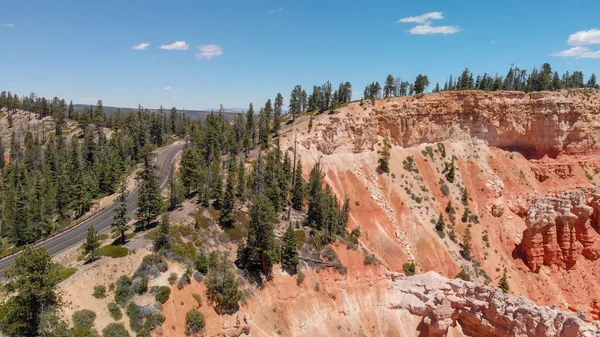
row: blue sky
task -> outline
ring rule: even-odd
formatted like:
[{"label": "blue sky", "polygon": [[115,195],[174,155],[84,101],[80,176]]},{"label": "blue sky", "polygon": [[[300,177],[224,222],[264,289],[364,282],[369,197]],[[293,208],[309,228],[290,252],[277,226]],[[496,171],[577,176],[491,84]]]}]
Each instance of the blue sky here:
[{"label": "blue sky", "polygon": [[367,83],[376,80],[383,81],[388,73],[413,81],[418,72],[428,75],[432,83],[444,81],[449,74],[459,74],[466,65],[475,73],[489,72],[504,75],[512,63],[527,70],[548,61],[560,73],[566,70],[583,70],[586,77],[593,71],[600,72],[600,29],[600,2],[551,0],[539,1],[400,1],[311,0],[297,1],[266,0],[190,1],[96,1],[33,0],[29,1],[5,1],[0,12],[0,89],[25,94],[32,91],[43,96],[60,96],[77,103],[93,103],[102,98],[105,105],[156,107],[160,106],[193,109],[218,107],[221,102],[227,107],[246,107],[250,101],[259,106],[280,91],[286,98],[296,83],[308,88],[329,80],[336,85],[342,81],[351,81],[355,93],[361,93]]}]

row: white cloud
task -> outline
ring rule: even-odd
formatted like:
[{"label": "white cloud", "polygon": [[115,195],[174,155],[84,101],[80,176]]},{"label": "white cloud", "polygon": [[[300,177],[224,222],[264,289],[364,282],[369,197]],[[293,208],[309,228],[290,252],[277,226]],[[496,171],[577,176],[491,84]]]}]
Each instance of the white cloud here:
[{"label": "white cloud", "polygon": [[5,27],[14,27],[14,24],[12,23],[4,23],[0,26]]},{"label": "white cloud", "polygon": [[595,44],[600,44],[600,29],[593,29],[586,31],[580,31],[570,35],[567,42],[569,45],[576,46],[581,46]]},{"label": "white cloud", "polygon": [[168,45],[162,45],[161,44],[160,49],[169,50],[188,50],[189,46],[186,42],[187,41],[177,41],[173,43]]},{"label": "white cloud", "polygon": [[436,12],[431,12],[416,16],[402,18],[396,22],[401,23],[421,23],[421,24],[429,22],[432,20],[443,19],[444,17],[442,12]]},{"label": "white cloud", "polygon": [[432,26],[429,24],[424,25],[418,25],[413,28],[409,30],[410,34],[415,35],[423,35],[442,34],[446,35],[448,34],[452,34],[456,33],[460,31],[460,26]]},{"label": "white cloud", "polygon": [[588,59],[600,59],[600,50],[593,51],[589,48],[585,46],[577,46],[555,53],[551,54],[551,56],[564,57],[571,57],[577,59],[587,58]]},{"label": "white cloud", "polygon": [[222,48],[218,45],[214,44],[210,44],[208,45],[203,45],[198,47],[199,51],[199,52],[196,53],[196,58],[201,59],[206,58],[204,59],[209,59],[213,57],[219,56],[223,54]]},{"label": "white cloud", "polygon": [[416,23],[419,24],[409,30],[409,33],[413,35],[423,35],[442,34],[447,35],[456,33],[460,31],[460,26],[433,26],[431,20],[437,20],[444,19],[443,12],[431,12],[416,16],[402,18],[396,22],[399,23]]},{"label": "white cloud", "polygon": [[279,9],[274,9],[269,11],[268,13],[271,14],[281,12],[285,11],[284,10],[283,8],[277,8]]},{"label": "white cloud", "polygon": [[132,46],[133,49],[136,50],[143,50],[147,49],[150,45],[149,43],[140,43],[140,44]]},{"label": "white cloud", "polygon": [[163,87],[165,88],[163,89],[168,91],[172,89],[172,87],[171,86],[170,86]]}]

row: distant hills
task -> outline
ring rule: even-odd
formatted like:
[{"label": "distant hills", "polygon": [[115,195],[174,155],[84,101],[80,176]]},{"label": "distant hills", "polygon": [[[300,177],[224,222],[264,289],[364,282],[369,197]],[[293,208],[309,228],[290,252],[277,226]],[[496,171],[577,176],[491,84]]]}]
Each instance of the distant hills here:
[{"label": "distant hills", "polygon": [[[206,109],[204,110],[177,110],[180,112],[184,112],[188,116],[193,119],[197,119],[202,120],[213,111],[217,114],[219,109]],[[132,112],[137,112],[137,108],[116,107],[112,106],[103,106],[104,111],[107,115],[111,115],[115,113],[117,109],[121,109],[121,113]],[[232,120],[239,113],[243,111],[243,109],[235,108],[225,109],[223,113],[227,120]],[[94,107],[96,105],[79,104],[75,104],[74,107],[77,112],[82,112],[86,108]],[[163,112],[169,113],[170,108],[163,108]],[[150,111],[155,112],[159,112],[159,109],[147,109]]]}]

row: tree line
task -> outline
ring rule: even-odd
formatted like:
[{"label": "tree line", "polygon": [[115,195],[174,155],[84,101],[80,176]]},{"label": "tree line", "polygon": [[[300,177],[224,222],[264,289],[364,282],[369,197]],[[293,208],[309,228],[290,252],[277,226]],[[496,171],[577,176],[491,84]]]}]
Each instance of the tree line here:
[{"label": "tree line", "polygon": [[[25,131],[13,126],[7,159],[5,162],[5,148],[0,139],[0,167],[2,171],[2,187],[0,191],[2,237],[15,246],[21,246],[46,237],[66,226],[89,210],[94,199],[115,192],[121,179],[140,161],[147,160],[149,153],[155,148],[165,145],[171,136],[185,134],[190,120],[173,108],[169,114],[152,112],[141,107],[137,111],[122,114],[118,111],[112,116],[105,116],[101,100],[93,109],[85,109],[80,115],[74,111],[72,103],[65,105],[64,100],[37,98],[33,94],[22,99],[2,91],[0,106],[10,109],[31,109],[36,111],[34,118],[45,115],[54,117],[56,131],[48,135]],[[70,118],[76,120],[78,129],[66,136],[62,130]],[[9,115],[15,111],[9,109]]]}]

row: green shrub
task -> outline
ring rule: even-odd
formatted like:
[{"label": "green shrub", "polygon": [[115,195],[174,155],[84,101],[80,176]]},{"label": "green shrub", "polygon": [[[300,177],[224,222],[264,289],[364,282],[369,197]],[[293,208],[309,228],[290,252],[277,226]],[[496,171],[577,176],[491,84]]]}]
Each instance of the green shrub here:
[{"label": "green shrub", "polygon": [[105,327],[102,331],[103,335],[103,337],[129,337],[131,336],[128,332],[125,327],[122,323],[111,323]]},{"label": "green shrub", "polygon": [[406,171],[410,172],[419,173],[419,171],[417,167],[414,159],[412,156],[408,156],[403,162],[403,167]]},{"label": "green shrub", "polygon": [[160,286],[162,287],[158,288],[158,291],[156,295],[156,300],[157,300],[162,304],[166,303],[168,301],[171,291],[170,287],[164,286]]},{"label": "green shrub", "polygon": [[445,196],[447,197],[450,193],[449,187],[444,183],[442,183],[440,188],[441,190],[441,194],[442,192],[443,196]]},{"label": "green shrub", "polygon": [[134,293],[132,286],[132,280],[127,276],[123,275],[118,279],[114,297],[116,303],[123,307],[126,305],[129,300],[133,297]]},{"label": "green shrub", "polygon": [[122,317],[122,313],[120,308],[116,303],[112,302],[108,303],[108,309],[109,313],[113,319],[117,321],[121,319]]},{"label": "green shrub", "polygon": [[140,277],[135,279],[135,281],[133,284],[133,290],[136,294],[140,295],[144,293],[148,290],[148,284],[149,280],[146,276],[142,276]]},{"label": "green shrub", "polygon": [[160,255],[155,254],[151,254],[144,257],[142,262],[134,274],[134,277],[146,276],[147,277],[156,277],[160,273],[167,271],[168,267],[167,263],[164,258]]},{"label": "green shrub", "polygon": [[88,329],[93,327],[95,319],[96,319],[96,313],[91,310],[86,309],[75,312],[72,317],[74,326],[79,326],[83,327],[88,328]]},{"label": "green shrub", "polygon": [[99,255],[113,258],[117,258],[124,257],[128,255],[129,251],[127,248],[120,246],[109,245],[101,247],[98,251]]},{"label": "green shrub", "polygon": [[169,284],[172,285],[176,282],[178,278],[177,274],[173,272],[174,273],[171,273],[168,279]]},{"label": "green shrub", "polygon": [[106,297],[106,287],[103,285],[95,285],[94,288],[93,296],[98,299],[102,299]]},{"label": "green shrub", "polygon": [[196,254],[195,264],[195,268],[201,273],[205,275],[207,275],[206,274],[208,270],[208,263],[206,254],[202,251],[199,251],[197,255]]},{"label": "green shrub", "polygon": [[77,272],[77,268],[74,267],[68,268],[61,267],[59,271],[59,276],[60,282],[61,282],[67,279],[73,275]]},{"label": "green shrub", "polygon": [[438,148],[438,150],[440,153],[443,159],[444,158],[446,157],[446,149],[444,144],[440,142],[440,143],[437,144]]},{"label": "green shrub", "polygon": [[364,258],[364,265],[377,265],[379,262],[375,256],[373,254],[367,253]]},{"label": "green shrub", "polygon": [[200,307],[203,305],[203,301],[201,295],[196,293],[191,294],[197,303],[199,308]]},{"label": "green shrub", "polygon": [[471,281],[471,278],[469,274],[464,271],[466,270],[462,269],[461,270],[455,277],[457,279],[461,279],[467,281]]},{"label": "green shrub", "polygon": [[203,330],[205,326],[205,319],[203,314],[195,309],[191,309],[193,310],[188,311],[186,315],[186,327],[185,331],[186,335],[196,334]]},{"label": "green shrub", "polygon": [[403,269],[405,273],[407,276],[411,276],[415,274],[416,267],[414,263],[406,263],[403,265]]}]

